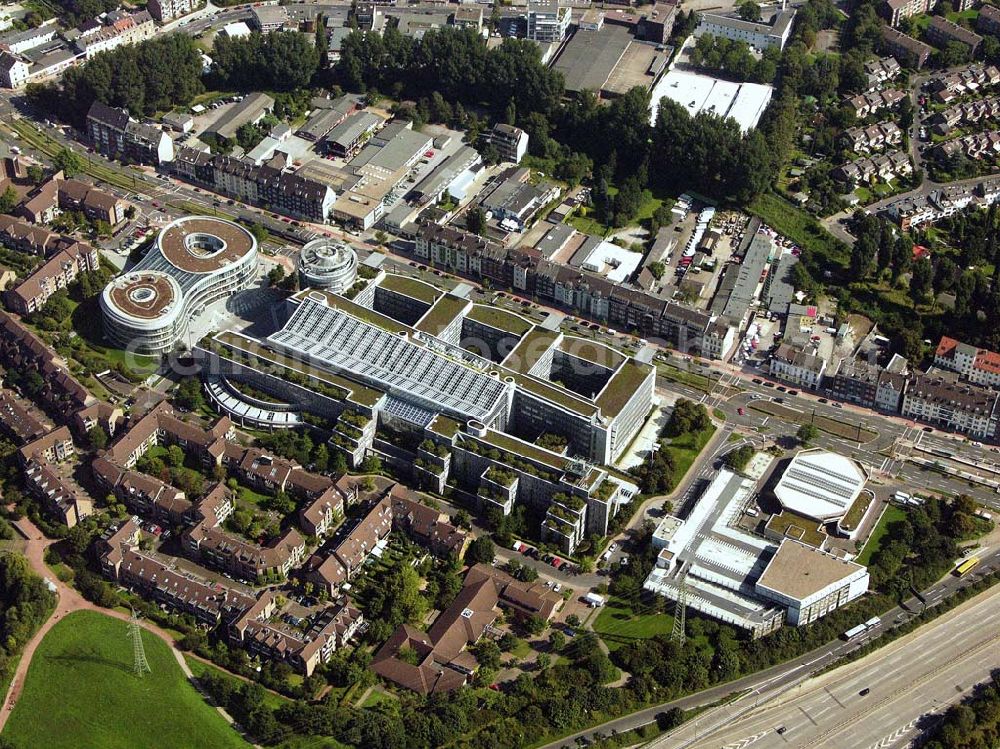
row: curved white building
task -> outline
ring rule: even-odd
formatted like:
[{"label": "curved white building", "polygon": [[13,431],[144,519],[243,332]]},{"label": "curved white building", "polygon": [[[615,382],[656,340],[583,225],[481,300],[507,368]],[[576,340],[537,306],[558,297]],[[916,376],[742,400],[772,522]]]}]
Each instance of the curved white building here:
[{"label": "curved white building", "polygon": [[354,283],[357,275],[358,257],[353,248],[348,244],[327,238],[320,238],[309,242],[302,249],[299,256],[298,269],[301,287],[311,287],[329,290],[338,293],[345,291]]},{"label": "curved white building", "polygon": [[250,232],[233,222],[212,217],[193,216],[176,219],[160,231],[154,246],[137,265],[108,284],[101,297],[105,333],[111,344],[143,354],[158,354],[171,350],[187,333],[189,320],[211,303],[248,287],[256,277],[258,265],[258,249],[256,240]]}]

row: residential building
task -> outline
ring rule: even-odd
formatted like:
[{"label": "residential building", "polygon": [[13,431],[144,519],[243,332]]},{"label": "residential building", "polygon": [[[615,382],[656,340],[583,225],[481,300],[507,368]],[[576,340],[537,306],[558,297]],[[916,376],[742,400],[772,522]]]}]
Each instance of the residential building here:
[{"label": "residential building", "polygon": [[489,137],[489,141],[497,150],[502,161],[511,162],[519,164],[527,152],[529,137],[522,129],[499,122],[492,130]]},{"label": "residential building", "polygon": [[144,10],[129,14],[120,13],[115,17],[106,17],[106,24],[91,34],[80,36],[72,44],[88,59],[100,53],[112,50],[124,45],[137,43],[152,38],[156,28],[152,17],[148,11]]},{"label": "residential building", "polygon": [[868,408],[898,414],[907,380],[905,372],[905,359],[899,367],[882,368],[875,362],[860,356],[855,358],[841,360],[839,367],[833,375],[825,378],[825,386],[834,398]]},{"label": "residential building", "polygon": [[251,13],[251,23],[253,27],[262,33],[267,33],[282,30],[289,22],[289,15],[286,7],[279,5],[260,5],[252,8]]},{"label": "residential building", "polygon": [[4,292],[4,297],[9,307],[15,312],[23,316],[40,310],[52,295],[58,291],[67,288],[82,272],[99,270],[99,257],[96,249],[82,242],[76,242],[65,249],[60,250],[41,266],[36,269],[22,282],[12,289]]},{"label": "residential building", "polygon": [[184,549],[194,557],[209,565],[226,571],[239,579],[253,581],[284,579],[291,570],[301,564],[305,553],[305,541],[295,529],[289,529],[265,545],[257,545],[208,522],[203,522],[183,532]]},{"label": "residential building", "polygon": [[935,366],[956,372],[971,383],[992,388],[1000,388],[1000,354],[986,349],[980,349],[943,335],[936,349],[934,361]]},{"label": "residential building", "polygon": [[873,89],[896,78],[902,72],[902,68],[895,58],[890,56],[871,60],[865,63],[865,71],[869,81],[869,88]]},{"label": "residential building", "polygon": [[571,8],[560,6],[558,0],[530,0],[527,7],[526,22],[526,38],[543,44],[547,43],[560,42],[565,38],[571,19]]},{"label": "residential building", "polygon": [[30,64],[26,61],[12,52],[4,51],[0,53],[0,85],[4,88],[15,89],[19,88],[27,83],[29,79]]},{"label": "residential building", "polygon": [[125,221],[128,208],[128,202],[112,193],[75,179],[63,179],[58,182],[58,204],[60,209],[66,211],[78,211],[84,213],[87,218],[93,221],[103,221],[107,223],[113,228]]},{"label": "residential building", "polygon": [[191,12],[198,6],[197,0],[148,0],[147,9],[155,20],[160,23],[163,23],[173,19],[178,18]]},{"label": "residential building", "polygon": [[19,54],[53,40],[58,30],[58,25],[54,21],[21,31],[10,31],[0,34],[0,48],[12,54]]},{"label": "residential building", "polygon": [[827,361],[813,354],[809,353],[804,349],[787,343],[782,343],[772,356],[769,365],[769,372],[771,376],[793,385],[814,390],[819,389],[822,383]]},{"label": "residential building", "polygon": [[984,387],[958,382],[956,375],[947,376],[927,373],[915,375],[906,388],[901,412],[903,416],[979,439],[989,439],[995,437],[997,430],[997,403],[1000,393]]},{"label": "residential building", "polygon": [[919,70],[924,67],[934,50],[930,46],[887,25],[882,27],[882,48],[884,52],[892,55],[900,60],[909,67]]},{"label": "residential building", "polygon": [[776,47],[780,50],[784,48],[790,36],[796,11],[792,9],[780,9],[768,23],[746,21],[738,17],[707,12],[699,14],[700,21],[694,33],[696,37],[708,34],[717,37],[746,42],[752,48],[760,50],[770,47]]},{"label": "residential building", "polygon": [[393,527],[405,533],[439,557],[453,557],[458,560],[463,557],[466,545],[469,539],[467,534],[449,522],[448,516],[420,502],[417,494],[398,484],[392,487],[389,495],[393,516]]},{"label": "residential building", "polygon": [[895,108],[908,94],[902,90],[894,89],[872,91],[851,97],[845,100],[845,105],[852,109],[858,118],[865,118],[882,110]]},{"label": "residential building", "polygon": [[173,142],[166,133],[152,126],[139,123],[131,119],[125,109],[115,109],[95,100],[87,114],[87,130],[88,136],[95,149],[110,158],[119,159],[130,159],[143,163],[159,164],[173,160],[174,156]]},{"label": "residential building", "polygon": [[928,13],[932,7],[936,4],[936,0],[884,0],[881,9],[882,14],[892,27],[897,27],[902,19],[917,15]]},{"label": "residential building", "polygon": [[932,16],[925,32],[927,39],[933,44],[941,46],[951,42],[961,43],[968,48],[970,56],[974,56],[982,40],[981,36],[960,25],[940,16]]},{"label": "residential building", "polygon": [[885,121],[865,127],[852,127],[845,130],[841,136],[842,141],[848,149],[857,153],[866,153],[880,150],[887,147],[899,145],[902,141],[902,131],[893,121]]},{"label": "residential building", "polygon": [[1000,34],[1000,8],[984,2],[980,7],[976,28],[981,33],[995,35]]}]

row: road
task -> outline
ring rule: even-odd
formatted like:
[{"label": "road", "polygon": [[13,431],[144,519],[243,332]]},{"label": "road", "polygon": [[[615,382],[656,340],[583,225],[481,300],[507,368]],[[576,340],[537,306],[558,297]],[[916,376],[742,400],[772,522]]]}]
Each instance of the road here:
[{"label": "road", "polygon": [[[847,643],[837,639],[787,662],[737,680],[711,688],[683,698],[651,707],[568,736],[546,745],[540,749],[569,749],[576,746],[577,739],[592,740],[598,736],[635,729],[655,721],[658,714],[675,707],[685,710],[711,705],[737,693],[746,692],[745,696],[728,706],[711,708],[700,715],[697,723],[686,724],[673,733],[654,744],[659,749],[678,749],[691,739],[705,740],[707,731],[725,730],[728,725],[740,725],[735,721],[758,706],[769,707],[771,700],[779,697],[863,644],[864,640]],[[960,625],[952,624],[956,612],[949,612],[900,640],[904,645],[917,635],[935,637],[934,642],[961,640],[967,629],[979,629],[977,618],[962,619]],[[904,622],[919,612],[923,606],[915,597],[882,615],[883,623],[874,630],[875,634]],[[935,606],[969,581],[949,575],[923,592],[928,606]],[[982,563],[971,579],[975,579],[1000,568],[1000,548],[981,554]],[[960,614],[987,597],[995,610],[1000,588],[993,588],[955,610]],[[879,671],[884,651],[879,650],[858,663],[872,664]],[[869,745],[852,742],[816,744],[829,747],[840,746],[861,749]],[[730,749],[724,742],[711,742],[698,747],[710,746],[720,749]],[[745,730],[732,746],[744,749],[738,742],[753,735]],[[830,673],[839,676],[854,666],[849,664]],[[914,661],[913,654],[922,650],[907,646],[904,652]],[[792,739],[782,747],[804,746]],[[966,688],[973,683],[970,676],[965,678]],[[927,711],[933,708],[933,701],[924,706]],[[996,634],[998,628],[994,628],[984,636]],[[885,653],[893,654],[894,642]],[[991,659],[998,660],[995,647]],[[876,687],[869,685],[874,696]],[[982,616],[978,607],[976,616]]]},{"label": "road", "polygon": [[737,717],[748,698],[694,722],[651,744],[651,749],[712,749],[753,746],[760,749],[827,746],[876,747],[883,749],[906,746],[932,721],[920,720],[925,714],[940,712],[967,694],[974,685],[989,678],[991,670],[1000,666],[1000,589],[994,588],[944,616],[933,626],[924,627],[867,657],[802,684],[767,705]]}]

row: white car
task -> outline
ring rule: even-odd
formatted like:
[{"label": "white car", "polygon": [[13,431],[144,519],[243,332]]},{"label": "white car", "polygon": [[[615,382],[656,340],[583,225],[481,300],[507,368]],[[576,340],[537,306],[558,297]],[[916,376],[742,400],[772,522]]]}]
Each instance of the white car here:
[{"label": "white car", "polygon": [[609,545],[608,550],[609,551],[613,553],[617,550],[617,543],[614,542]]},{"label": "white car", "polygon": [[562,587],[560,583],[557,583],[553,586],[552,590],[557,593],[561,591]]}]

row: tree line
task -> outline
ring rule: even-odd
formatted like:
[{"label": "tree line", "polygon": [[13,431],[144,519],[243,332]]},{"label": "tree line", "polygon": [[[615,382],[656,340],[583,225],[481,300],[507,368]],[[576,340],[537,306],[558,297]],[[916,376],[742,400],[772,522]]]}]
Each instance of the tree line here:
[{"label": "tree line", "polygon": [[99,101],[110,106],[127,109],[133,116],[139,117],[170,108],[179,103],[188,102],[205,89],[202,83],[202,62],[199,52],[191,38],[184,34],[174,33],[100,53],[79,66],[68,69],[59,82],[29,84],[26,94],[45,109],[80,128],[84,127],[86,115],[93,102]]}]

